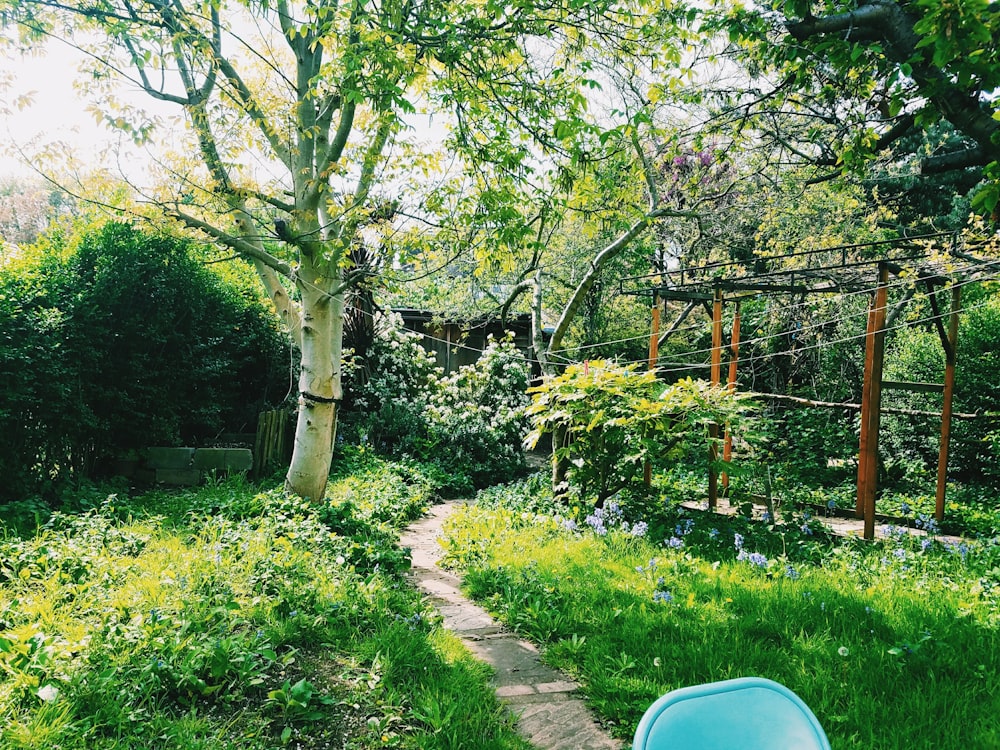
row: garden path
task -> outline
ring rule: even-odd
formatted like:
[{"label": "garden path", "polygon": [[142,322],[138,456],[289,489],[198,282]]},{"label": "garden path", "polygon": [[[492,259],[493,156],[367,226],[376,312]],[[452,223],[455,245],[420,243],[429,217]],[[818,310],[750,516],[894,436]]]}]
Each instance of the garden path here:
[{"label": "garden path", "polygon": [[460,578],[437,566],[443,552],[438,540],[445,519],[461,501],[451,501],[432,507],[428,515],[409,526],[402,536],[400,544],[412,550],[411,577],[415,585],[426,594],[441,614],[446,628],[455,633],[475,656],[494,668],[497,695],[517,719],[520,733],[540,750],[622,750],[624,743],[611,738],[595,721],[578,692],[579,686],[563,674],[543,664],[535,647],[504,628],[483,609],[465,597],[460,590]]}]

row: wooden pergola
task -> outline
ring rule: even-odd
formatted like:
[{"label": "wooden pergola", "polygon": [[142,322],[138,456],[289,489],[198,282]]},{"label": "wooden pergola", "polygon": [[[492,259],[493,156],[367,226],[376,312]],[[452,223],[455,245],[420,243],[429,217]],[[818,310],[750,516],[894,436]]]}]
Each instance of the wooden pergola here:
[{"label": "wooden pergola", "polygon": [[[864,538],[873,539],[875,527],[879,433],[882,413],[897,413],[941,417],[937,478],[935,516],[940,523],[944,515],[948,456],[953,418],[973,418],[979,415],[954,414],[952,408],[956,363],[958,326],[961,307],[961,286],[975,278],[950,271],[931,251],[929,244],[948,240],[950,255],[956,252],[956,237],[950,233],[805,251],[778,258],[786,267],[746,275],[743,262],[708,264],[692,268],[622,279],[622,293],[650,295],[653,299],[649,367],[656,368],[660,338],[660,302],[687,301],[682,318],[700,304],[710,311],[712,323],[710,378],[712,385],[721,385],[723,350],[729,348],[727,388],[735,391],[740,343],[740,300],[761,294],[798,294],[865,293],[869,294],[861,404],[837,404],[772,394],[761,397],[829,407],[860,409],[860,432],[855,516],[864,519]],[[891,276],[910,280],[925,287],[945,357],[943,384],[885,381],[883,377],[889,282]],[[941,412],[882,408],[882,391],[891,389],[943,393]],[[713,510],[718,504],[720,477],[715,468],[720,427],[713,427],[707,504]],[[727,300],[735,304],[730,342],[723,342],[723,308]],[[731,435],[723,436],[723,459],[730,460],[732,447]],[[996,262],[974,259],[991,268]],[[947,305],[938,296],[950,294]],[[721,476],[722,485],[728,485],[727,477]]]}]

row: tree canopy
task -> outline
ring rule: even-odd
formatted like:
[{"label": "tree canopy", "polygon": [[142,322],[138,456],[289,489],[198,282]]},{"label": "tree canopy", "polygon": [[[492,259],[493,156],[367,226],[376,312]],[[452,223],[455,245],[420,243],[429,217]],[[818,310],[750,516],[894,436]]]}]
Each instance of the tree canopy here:
[{"label": "tree canopy", "polygon": [[995,93],[1000,85],[1000,5],[982,0],[904,2],[897,0],[871,0],[864,2],[794,0],[765,7],[719,3],[705,28],[725,30],[737,58],[748,66],[756,81],[730,98],[731,117],[767,117],[779,112],[800,122],[797,152],[822,167],[831,175],[861,169],[876,157],[899,164],[900,169],[926,176],[967,169],[977,187],[972,206],[983,212],[994,211],[1000,199],[1000,111]]}]

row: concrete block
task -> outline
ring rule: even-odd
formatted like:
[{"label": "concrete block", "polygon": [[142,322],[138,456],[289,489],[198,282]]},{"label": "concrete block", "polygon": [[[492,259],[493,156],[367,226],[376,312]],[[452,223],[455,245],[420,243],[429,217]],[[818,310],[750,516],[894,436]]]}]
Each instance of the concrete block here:
[{"label": "concrete block", "polygon": [[201,481],[201,472],[196,469],[156,469],[156,482],[170,485],[191,486],[198,485]]},{"label": "concrete block", "polygon": [[155,469],[190,469],[195,450],[191,448],[171,448],[155,447],[146,449],[145,454],[145,462],[148,468]]},{"label": "concrete block", "polygon": [[249,471],[253,465],[252,453],[249,449],[241,448],[201,448],[194,451],[193,464],[195,468],[205,471],[215,470],[224,471]]}]

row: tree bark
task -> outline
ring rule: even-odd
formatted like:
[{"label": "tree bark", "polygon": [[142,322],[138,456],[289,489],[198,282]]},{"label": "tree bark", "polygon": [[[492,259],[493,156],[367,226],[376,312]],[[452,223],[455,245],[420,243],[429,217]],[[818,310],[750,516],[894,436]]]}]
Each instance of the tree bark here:
[{"label": "tree bark", "polygon": [[286,489],[300,496],[316,501],[323,498],[332,459],[332,445],[339,399],[339,363],[334,367],[334,351],[337,347],[337,326],[342,324],[342,299],[338,307],[337,299],[341,294],[331,294],[332,285],[317,272],[312,262],[305,257],[297,279],[297,286],[301,296],[301,368],[299,380],[298,417],[295,434],[293,456],[286,478]]}]

